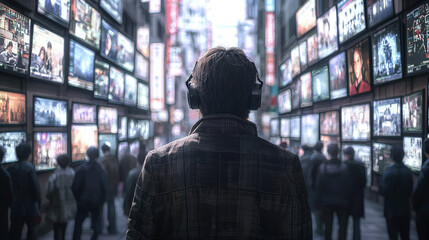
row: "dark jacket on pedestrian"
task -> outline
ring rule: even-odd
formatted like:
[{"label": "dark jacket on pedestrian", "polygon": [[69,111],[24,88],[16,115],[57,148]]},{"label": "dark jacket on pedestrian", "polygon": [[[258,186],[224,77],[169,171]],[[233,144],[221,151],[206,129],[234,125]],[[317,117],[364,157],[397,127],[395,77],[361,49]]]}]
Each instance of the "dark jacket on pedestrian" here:
[{"label": "dark jacket on pedestrian", "polygon": [[310,207],[313,211],[317,209],[316,206],[317,206],[315,197],[316,193],[315,188],[316,190],[316,183],[317,177],[319,170],[320,165],[325,162],[326,162],[326,158],[323,154],[322,152],[316,151],[312,154],[312,155],[308,164],[308,171],[306,175],[306,185],[309,186],[307,189],[308,190],[309,202]]},{"label": "dark jacket on pedestrian", "polygon": [[[305,179],[306,180],[307,180],[307,176],[309,175],[309,168],[310,160],[312,156],[312,151],[309,149],[305,150],[304,149],[304,153],[300,158],[301,164]],[[306,184],[307,188],[307,190],[310,185],[310,183],[306,181]]]},{"label": "dark jacket on pedestrian", "polygon": [[351,194],[349,213],[352,217],[357,218],[364,217],[364,192],[366,185],[367,180],[366,177],[366,170],[365,165],[361,162],[354,159],[352,160],[348,160],[344,162],[348,165],[352,183],[351,188],[352,189]]},{"label": "dark jacket on pedestrian", "polygon": [[128,175],[129,171],[137,166],[137,158],[133,156],[129,153],[127,153],[120,159],[119,164],[119,173],[120,181],[125,182]]},{"label": "dark jacket on pedestrian", "polygon": [[256,124],[230,114],[205,116],[194,125],[189,136],[170,143],[149,153],[144,163],[137,185],[128,223],[127,239],[228,239],[312,239],[311,218],[303,174],[298,156],[257,136]]},{"label": "dark jacket on pedestrian", "polygon": [[339,206],[348,207],[350,199],[351,193],[351,178],[348,171],[347,165],[337,158],[335,158],[321,164],[319,168],[319,172],[317,176],[316,187],[316,199],[317,207],[335,206]]},{"label": "dark jacket on pedestrian", "polygon": [[123,207],[124,213],[128,213],[128,215],[131,208],[131,207],[134,195],[135,188],[142,168],[142,166],[138,166],[130,171],[124,184],[123,203]]},{"label": "dark jacket on pedestrian", "polygon": [[384,206],[384,213],[385,217],[410,216],[410,199],[412,191],[413,186],[412,171],[402,163],[394,163],[392,166],[388,167],[384,173],[382,178],[379,184],[379,192],[384,198],[385,203]]},{"label": "dark jacket on pedestrian", "polygon": [[426,160],[421,169],[418,181],[414,188],[412,195],[412,204],[413,208],[417,213],[424,214],[429,214],[429,160]]},{"label": "dark jacket on pedestrian", "polygon": [[116,189],[120,179],[119,178],[119,165],[117,160],[115,156],[110,154],[107,154],[100,158],[99,161],[101,165],[105,171],[107,175],[108,181],[108,185],[111,189],[112,188]]},{"label": "dark jacket on pedestrian", "polygon": [[84,206],[82,207],[93,209],[101,207],[104,203],[106,199],[107,189],[107,177],[105,172],[97,161],[93,160],[89,160],[77,169],[74,180],[72,186],[72,190],[78,206]]},{"label": "dark jacket on pedestrian", "polygon": [[[0,207],[0,233],[7,233],[9,228],[8,209],[12,204],[14,199],[12,183],[10,174],[4,168],[2,164],[0,164],[0,184],[1,188]],[[0,239],[3,239],[1,235]]]},{"label": "dark jacket on pedestrian", "polygon": [[29,217],[33,217],[38,216],[40,203],[41,202],[40,187],[37,177],[36,172],[33,165],[26,161],[18,161],[18,162],[9,167],[8,170],[10,174],[12,180],[14,196],[14,200],[11,209],[11,219],[29,216]]}]

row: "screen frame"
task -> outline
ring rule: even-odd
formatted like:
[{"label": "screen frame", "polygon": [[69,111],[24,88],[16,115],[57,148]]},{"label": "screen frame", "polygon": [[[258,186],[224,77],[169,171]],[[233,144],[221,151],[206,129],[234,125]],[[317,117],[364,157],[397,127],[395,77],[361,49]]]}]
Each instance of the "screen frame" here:
[{"label": "screen frame", "polygon": [[[114,64],[110,64],[109,69],[109,77],[108,94],[107,101],[110,103],[120,105],[124,105],[125,96],[125,76],[127,72],[123,69],[119,67]],[[116,101],[112,100],[109,98],[110,94],[110,85],[112,81],[111,75],[112,69],[113,68],[114,68],[120,72],[123,76],[123,83],[124,89],[123,87],[122,101]]]},{"label": "screen frame", "polygon": [[[345,49],[346,57],[346,64],[347,71],[346,69],[347,75],[347,97],[354,97],[372,93],[373,91],[374,93],[374,85],[373,70],[372,41],[371,37],[366,36],[362,38],[358,38],[358,40],[354,42],[353,43],[350,48]],[[369,66],[367,72],[368,70],[368,76],[370,83],[367,84],[372,88],[368,91],[360,93],[357,93],[353,95],[350,94],[351,79],[350,78],[348,52],[353,50],[354,47],[361,44],[366,41],[367,41],[368,45],[368,50]],[[364,62],[363,65],[365,64]]]},{"label": "screen frame", "polygon": [[400,137],[399,141],[392,142],[391,140],[387,142],[385,140],[381,141],[372,141],[372,170],[373,174],[380,176],[384,175],[378,171],[376,171],[374,170],[375,160],[374,148],[374,144],[383,144],[391,147],[394,146],[399,146],[403,147],[403,139],[401,138]]},{"label": "screen frame", "polygon": [[[269,135],[271,137],[280,137],[280,132],[281,134],[280,127],[280,118],[278,117],[274,117],[276,118],[271,118],[270,120],[269,127],[270,125],[269,130],[270,128]],[[278,122],[278,134],[273,134],[271,128],[271,122],[273,122],[276,121]]]},{"label": "screen frame", "polygon": [[[22,129],[18,130],[0,130],[0,134],[3,133],[24,133],[25,135],[25,140],[26,138],[25,142],[27,143],[29,142],[28,135],[29,135],[26,130],[27,129],[23,130]],[[19,161],[16,157],[16,160],[12,161],[6,162],[4,158],[1,163],[3,165],[7,165],[15,163]],[[16,151],[15,154],[16,156]],[[6,158],[6,155],[5,156]]]},{"label": "screen frame", "polygon": [[[119,113],[118,108],[110,106],[97,105],[97,123],[96,123],[98,131],[98,134],[116,134],[117,136],[119,129]],[[112,109],[116,110],[116,123],[117,131],[116,133],[108,132],[100,132],[100,121],[99,123],[100,118],[99,117],[100,111],[102,108],[107,109]],[[88,123],[87,125],[89,125]]]},{"label": "screen frame", "polygon": [[107,9],[102,3],[102,1],[104,2],[105,0],[96,0],[99,4],[100,8],[101,9],[108,14],[103,14],[108,16],[116,22],[122,25],[123,24],[124,16],[124,1],[122,0],[118,0],[120,1],[122,6],[121,5],[121,10],[120,19],[116,19]]},{"label": "screen frame", "polygon": [[[312,113],[308,114],[305,114],[301,115],[300,122],[301,120],[300,127],[300,132],[301,130],[300,137],[300,141],[302,145],[307,144],[309,143],[303,143],[303,129],[304,131],[303,124],[303,120],[305,116],[317,116],[317,118],[318,118],[316,122],[319,123],[319,124],[316,124],[316,125],[318,129],[318,134],[316,142],[320,141],[320,136],[321,136],[320,132],[320,113]],[[312,147],[314,146],[309,145]],[[279,124],[280,126],[280,121]]]},{"label": "screen frame", "polygon": [[[28,112],[27,114],[28,107],[27,96],[26,92],[16,91],[17,90],[12,90],[1,88],[0,87],[0,92],[8,92],[18,94],[22,94],[24,95],[25,107],[25,122],[21,124],[13,124],[7,123],[9,124],[4,124],[0,123],[0,127],[11,127],[26,126],[28,121],[27,116],[28,118]],[[9,132],[8,130],[7,132]]]},{"label": "screen frame", "polygon": [[[344,155],[343,151],[345,150],[344,147],[348,145],[349,146],[353,146],[355,145],[369,147],[370,149],[370,181],[372,182],[366,184],[365,187],[366,188],[371,188],[374,184],[374,180],[373,161],[373,141],[363,142],[347,141],[341,142],[340,151],[340,156],[342,156]],[[365,167],[365,178],[367,175],[367,170]],[[360,162],[364,164],[364,163],[365,162],[361,161]],[[361,159],[358,158],[358,160],[361,160]]]},{"label": "screen frame", "polygon": [[[139,81],[138,79],[137,84],[137,103],[136,105],[137,109],[143,110],[145,111],[149,111],[150,109],[150,88],[149,84],[143,81]],[[141,107],[139,104],[139,95],[140,97],[139,90],[139,84],[142,84],[146,86],[148,90],[148,107],[146,108]]]},{"label": "screen frame", "polygon": [[[111,63],[107,62],[103,59],[99,58],[97,53],[96,53],[94,61],[94,68],[93,72],[94,74],[93,78],[94,80],[93,97],[96,99],[108,100],[109,93],[110,81],[110,69]],[[107,76],[108,78],[107,85],[107,95],[104,99],[104,97],[96,96],[95,93],[95,86],[96,70],[95,72],[97,61],[108,65],[108,70],[109,72]]]},{"label": "screen frame", "polygon": [[[72,112],[71,116],[72,116],[71,124],[84,124],[86,125],[91,124],[97,124],[98,122],[98,108],[96,104],[92,104],[86,103],[77,102],[73,101],[72,104],[71,112]],[[91,106],[95,107],[95,122],[93,123],[80,123],[74,122],[74,116],[73,118],[74,112],[74,106],[78,104],[81,105]]]},{"label": "screen frame", "polygon": [[389,16],[386,17],[386,18],[372,24],[370,23],[368,11],[370,11],[369,4],[368,5],[368,0],[365,0],[365,6],[367,11],[365,13],[367,21],[367,28],[370,29],[383,24],[387,22],[393,18],[394,18],[395,14],[395,0],[391,0],[392,2],[392,11]]},{"label": "screen frame", "polygon": [[40,1],[43,1],[41,0],[36,0],[36,11],[39,15],[43,16],[52,21],[64,27],[68,28],[69,22],[70,24],[71,8],[71,1],[73,0],[68,0],[69,8],[67,12],[68,16],[68,21],[61,18],[62,17],[57,17],[50,13],[46,10],[44,10],[44,12],[39,9],[40,5]]},{"label": "screen frame", "polygon": [[[346,49],[342,51],[338,51],[330,57],[328,59],[328,64],[327,62],[328,68],[329,81],[330,89],[329,87],[330,96],[329,100],[334,100],[341,99],[349,97],[349,81],[348,77],[349,75],[348,70],[347,51],[349,49]],[[331,74],[330,67],[331,59],[332,59],[340,55],[340,54],[344,54],[344,55],[345,66],[344,73],[346,77],[345,81],[346,83],[346,95],[341,97],[336,98],[332,98],[331,89]]]},{"label": "screen frame", "polygon": [[[33,127],[43,127],[62,128],[68,128],[69,124],[70,125],[68,121],[69,119],[69,108],[68,99],[56,99],[54,98],[37,95],[33,95]],[[38,98],[50,100],[54,101],[65,102],[66,104],[66,116],[67,122],[65,126],[43,125],[38,125],[34,122],[36,122],[36,119],[34,115],[35,113],[34,108],[35,110],[35,102],[36,98]]]},{"label": "screen frame", "polygon": [[[372,128],[371,130],[372,134],[371,133],[373,141],[374,140],[378,140],[379,138],[386,139],[386,138],[391,139],[400,139],[402,138],[404,133],[402,127],[403,118],[402,113],[402,96],[395,96],[397,97],[392,97],[380,99],[374,99],[372,103],[372,124],[371,122]],[[399,99],[400,101],[400,117],[401,123],[400,130],[401,128],[401,133],[399,136],[389,135],[375,135],[374,132],[374,124],[375,102],[377,102],[389,100],[393,100],[394,99]]]},{"label": "screen frame", "polygon": [[[32,163],[37,173],[38,172],[48,172],[53,171],[57,168],[56,166],[52,168],[42,169],[36,169],[35,160],[36,153],[35,144],[36,134],[41,133],[46,133],[51,134],[49,133],[56,134],[66,134],[66,148],[67,152],[62,154],[65,154],[69,156],[70,156],[69,151],[69,135],[67,131],[33,131],[33,139],[32,154],[33,158],[32,159]],[[56,159],[59,155],[58,155],[54,158]],[[71,161],[69,164],[70,165]]]},{"label": "screen frame", "polygon": [[[320,137],[322,136],[335,137],[339,137],[341,141],[341,138],[341,119],[341,111],[339,110],[332,110],[330,111],[320,112],[319,115],[319,127]],[[338,133],[339,134],[326,134],[322,133],[321,126],[322,125],[321,118],[322,115],[329,113],[330,112],[336,112],[337,116],[338,116],[337,120],[338,128],[339,126]]]},{"label": "screen frame", "polygon": [[[331,100],[330,77],[329,67],[329,63],[327,64],[323,64],[317,67],[318,68],[313,68],[311,71],[311,77],[312,95],[312,100],[313,104],[319,102],[329,101]],[[315,100],[314,89],[313,90],[314,82],[314,72],[319,70],[326,67],[326,71],[328,76],[327,76],[328,94],[328,98],[319,100]]]},{"label": "screen frame", "polygon": [[85,126],[95,126],[97,130],[97,134],[96,135],[97,139],[96,143],[98,146],[98,135],[99,133],[98,128],[98,124],[70,124],[70,142],[69,146],[70,148],[71,164],[77,162],[77,163],[86,161],[86,159],[73,160],[73,135],[74,137],[72,130],[73,130],[73,126],[75,126],[79,128]]},{"label": "screen frame", "polygon": [[[422,168],[425,161],[425,155],[423,147],[424,147],[424,137],[421,135],[412,135],[406,134],[408,135],[404,135],[402,141],[402,147],[404,147],[405,142],[405,138],[420,138],[422,141],[422,150],[420,162],[420,166],[419,170],[415,170],[411,169],[411,167],[405,164],[405,162],[402,163],[408,168],[414,173],[415,173],[419,174]],[[404,157],[405,159],[405,154]]]},{"label": "screen frame", "polygon": [[[424,114],[425,108],[425,100],[426,102],[425,94],[425,90],[423,89],[404,95],[400,96],[401,98],[401,129],[402,135],[403,137],[408,136],[414,136],[412,137],[418,136],[422,137],[422,135],[425,131],[425,112]],[[404,122],[403,113],[403,102],[406,97],[409,97],[415,95],[417,95],[420,94],[422,95],[422,112],[421,121],[422,125],[421,128],[423,128],[419,131],[410,131],[404,130],[403,126]]]},{"label": "screen frame", "polygon": [[[100,11],[100,10],[95,7],[94,6],[94,1],[97,1],[98,4],[98,0],[83,0],[84,2],[90,6],[93,10],[97,11],[100,16],[99,37],[98,46],[93,45],[86,40],[79,37],[76,34],[71,32],[71,28],[72,20],[71,22],[72,14],[72,1],[80,1],[78,0],[70,0],[70,12],[69,10],[70,19],[69,23],[68,23],[66,32],[67,32],[69,37],[74,39],[78,41],[80,44],[84,44],[85,45],[91,49],[96,49],[95,53],[99,52],[101,48],[101,39],[102,35],[101,30],[101,24],[103,17],[103,16]],[[97,54],[96,53],[95,58],[97,58]]]},{"label": "screen frame", "polygon": [[[342,146],[344,141],[344,143],[350,143],[361,144],[368,143],[372,141],[372,135],[373,125],[372,127],[373,119],[372,106],[371,102],[361,102],[363,103],[358,103],[350,105],[340,107],[340,138],[342,142]],[[369,128],[370,126],[369,133],[369,139],[355,140],[357,139],[344,139],[343,134],[343,123],[342,112],[344,108],[347,108],[359,106],[363,106],[364,105],[369,105]]]},{"label": "screen frame", "polygon": [[368,30],[367,15],[366,9],[367,10],[366,0],[361,0],[363,3],[363,10],[364,22],[365,26],[362,30],[358,32],[354,32],[353,35],[350,36],[342,41],[341,42],[340,35],[340,28],[339,23],[340,25],[340,20],[339,15],[340,17],[339,11],[340,13],[339,5],[342,1],[346,2],[347,1],[361,1],[359,0],[338,0],[335,4],[335,5],[337,9],[337,23],[338,39],[338,43],[340,46],[354,39],[359,38],[357,37],[364,33]]},{"label": "screen frame", "polygon": [[[68,58],[67,67],[68,71],[67,72],[67,86],[73,87],[74,88],[88,91],[93,92],[95,92],[95,64],[97,57],[97,55],[95,51],[94,51],[90,48],[86,45],[82,44],[82,41],[77,41],[77,40],[73,38],[69,38],[68,52],[67,60]],[[70,50],[71,50],[70,46],[72,41],[75,43],[73,44],[77,44],[93,53],[93,59],[92,78],[92,90],[87,89],[81,86],[71,85],[70,82],[70,61],[72,60],[70,56]],[[79,77],[75,77],[79,80],[82,80]],[[93,93],[93,94],[95,98],[95,93]],[[85,80],[83,80],[83,81],[87,81]]]}]

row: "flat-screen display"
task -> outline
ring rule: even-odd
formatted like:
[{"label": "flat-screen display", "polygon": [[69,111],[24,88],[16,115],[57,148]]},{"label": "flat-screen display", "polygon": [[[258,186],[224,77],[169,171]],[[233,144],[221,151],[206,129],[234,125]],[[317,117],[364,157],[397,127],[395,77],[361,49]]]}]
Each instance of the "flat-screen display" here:
[{"label": "flat-screen display", "polygon": [[308,115],[303,115],[301,118],[301,132],[302,130],[301,137],[301,143],[302,145],[306,144],[310,146],[314,146],[319,140],[319,115],[317,114],[312,114]]},{"label": "flat-screen display", "polygon": [[364,105],[359,105],[344,107],[341,110],[342,141],[369,141],[371,136],[370,115],[370,104],[362,104]]},{"label": "flat-screen display", "polygon": [[313,70],[311,76],[312,74],[312,89],[313,101],[316,102],[326,100],[328,100],[330,97],[329,91],[330,93],[329,84],[329,79],[328,66],[326,65],[322,67],[314,70]]},{"label": "flat-screen display", "polygon": [[110,153],[113,155],[115,155],[117,151],[117,135],[115,134],[99,134],[98,139],[98,145],[100,153],[100,156],[103,156],[101,148],[104,144],[108,145],[110,148]]},{"label": "flat-screen display", "polygon": [[298,45],[292,49],[291,52],[292,70],[292,77],[294,77],[300,73],[300,60],[299,51],[299,47]]},{"label": "flat-screen display", "polygon": [[118,115],[117,110],[116,108],[104,107],[99,107],[98,112],[98,129],[100,133],[117,133],[118,131]]},{"label": "flat-screen display", "polygon": [[94,97],[104,99],[108,99],[109,83],[109,68],[110,68],[109,64],[104,62],[97,59],[95,61],[95,66],[94,73],[95,71],[94,82]]},{"label": "flat-screen display", "polygon": [[301,145],[300,141],[290,141],[290,145],[289,150],[294,153],[297,154],[299,154],[299,152]]},{"label": "flat-screen display", "polygon": [[146,84],[139,82],[138,85],[138,91],[137,106],[138,108],[148,110],[149,108],[149,88]]},{"label": "flat-screen display", "polygon": [[331,54],[338,50],[338,42],[337,19],[337,14],[336,7],[334,6],[320,17],[317,20],[318,47],[318,53],[319,59],[326,57]]},{"label": "flat-screen display", "polygon": [[51,18],[56,21],[61,21],[67,23],[69,22],[69,20],[70,0],[38,0],[38,12],[42,14]]},{"label": "flat-screen display", "polygon": [[310,65],[314,63],[318,60],[318,42],[317,35],[316,33],[308,37],[307,41],[308,59],[308,64]]},{"label": "flat-screen display", "polygon": [[373,136],[401,136],[401,98],[394,98],[392,99],[382,100],[378,101],[374,101],[373,120]]},{"label": "flat-screen display", "polygon": [[129,118],[128,123],[128,139],[130,139],[137,138],[139,133],[138,122],[137,120]]},{"label": "flat-screen display", "polygon": [[343,149],[343,153],[346,148],[351,147],[354,149],[355,153],[355,160],[360,161],[365,165],[367,181],[367,187],[371,187],[371,174],[372,170],[371,163],[371,146],[366,145],[352,144],[343,144],[342,149]]},{"label": "flat-screen display", "polygon": [[292,82],[292,62],[290,58],[288,58],[280,67],[281,78],[280,79],[280,87],[286,86]]},{"label": "flat-screen display", "polygon": [[137,28],[137,42],[136,46],[137,50],[138,51],[143,54],[146,58],[149,58],[149,52],[150,34],[149,27],[142,26]]},{"label": "flat-screen display", "polygon": [[314,0],[309,0],[297,11],[296,15],[297,29],[297,34],[299,38],[314,27],[316,26],[316,1]]},{"label": "flat-screen display", "polygon": [[332,111],[328,112],[320,113],[320,131],[321,135],[339,135],[340,131],[339,118],[339,112],[337,111]]},{"label": "flat-screen display", "polygon": [[64,81],[64,75],[63,71],[64,61],[64,38],[38,25],[34,24],[33,29],[32,53],[31,58],[30,76],[36,78],[52,82],[63,83]]},{"label": "flat-screen display", "polygon": [[137,79],[132,76],[128,74],[126,74],[125,77],[125,89],[124,104],[127,105],[132,106],[136,106],[137,102],[137,90],[138,92],[137,85]]},{"label": "flat-screen display", "polygon": [[301,130],[301,120],[299,116],[297,117],[293,117],[291,118],[291,122],[290,129],[291,127],[290,136],[292,138],[300,138]]},{"label": "flat-screen display", "polygon": [[120,103],[119,104],[124,102],[124,89],[125,77],[123,72],[116,68],[112,66],[110,66],[110,74],[109,93],[108,98],[110,102],[116,103]]},{"label": "flat-screen display", "polygon": [[14,71],[19,73],[28,74],[30,45],[30,30],[31,20],[13,9],[1,3],[0,4],[0,64],[0,68]]},{"label": "flat-screen display", "polygon": [[407,96],[402,97],[402,123],[404,132],[422,132],[423,110],[423,96],[422,92],[418,92]]},{"label": "flat-screen display", "polygon": [[111,17],[117,21],[117,22],[122,23],[123,5],[123,0],[100,0],[100,5]]},{"label": "flat-screen display", "polygon": [[96,105],[92,105],[76,103],[73,103],[72,110],[73,115],[72,119],[72,123],[85,124],[96,124],[96,116],[97,112],[96,109]]},{"label": "flat-screen display", "polygon": [[55,132],[35,132],[34,135],[34,156],[33,163],[36,170],[42,170],[51,169],[55,168],[56,164],[56,157],[62,154],[67,154],[67,133]]},{"label": "flat-screen display", "polygon": [[50,99],[38,97],[34,97],[34,125],[37,126],[67,127],[67,111],[68,113],[67,105],[67,101]]},{"label": "flat-screen display", "polygon": [[139,148],[140,144],[139,140],[135,140],[137,141],[130,142],[129,146],[130,154],[136,158],[138,157],[139,152]]},{"label": "flat-screen display", "polygon": [[290,112],[291,110],[291,91],[292,90],[288,89],[278,94],[278,110],[280,114]]},{"label": "flat-screen display", "polygon": [[26,120],[26,98],[25,94],[3,91],[0,90],[0,125],[18,125],[25,124]]},{"label": "flat-screen display", "polygon": [[127,128],[128,120],[127,116],[121,116],[120,118],[119,116],[119,121],[118,136],[118,140],[122,141],[127,139]]},{"label": "flat-screen display", "polygon": [[347,95],[347,83],[346,60],[346,56],[345,52],[342,52],[329,60],[329,66],[330,88],[330,98],[332,99],[336,99],[340,98],[348,96]]},{"label": "flat-screen display", "polygon": [[420,6],[407,14],[406,24],[407,30],[407,44],[406,42],[407,50],[407,54],[406,58],[407,64],[407,73],[410,74],[429,69],[429,52],[428,47],[429,21],[426,19],[429,18],[429,4],[425,3]]},{"label": "flat-screen display", "polygon": [[373,171],[380,174],[383,174],[387,168],[393,165],[393,162],[390,157],[390,150],[393,145],[386,144],[382,143],[378,143],[374,142],[373,145]]},{"label": "flat-screen display", "polygon": [[403,161],[404,164],[414,171],[420,171],[420,170],[422,163],[422,138],[416,137],[404,137],[403,144],[404,153],[405,153]]},{"label": "flat-screen display", "polygon": [[71,125],[71,135],[72,147],[71,145],[72,153],[72,161],[86,160],[86,152],[88,148],[93,146],[96,147],[98,143],[98,132],[97,125]]},{"label": "flat-screen display", "polygon": [[369,48],[369,42],[366,38],[365,40],[359,43],[352,48],[347,51],[347,56],[349,79],[349,95],[351,96],[371,91],[370,65]]},{"label": "flat-screen display", "polygon": [[68,84],[72,86],[88,90],[93,91],[94,87],[94,65],[95,53],[89,49],[78,43],[73,40],[70,40],[69,63],[69,67]]},{"label": "flat-screen display", "polygon": [[100,13],[96,10],[84,0],[71,0],[71,12],[70,29],[70,33],[84,41],[94,47],[98,49],[100,48],[101,19]]},{"label": "flat-screen display", "polygon": [[328,157],[329,155],[327,151],[329,145],[332,144],[337,144],[339,147],[340,149],[340,137],[338,136],[333,136],[321,135],[320,141],[323,143],[322,153],[326,156],[324,157]]},{"label": "flat-screen display", "polygon": [[292,109],[296,109],[300,107],[301,99],[301,83],[300,79],[296,79],[292,84],[291,91],[292,89]]},{"label": "flat-screen display", "polygon": [[391,0],[367,0],[367,7],[368,21],[369,27],[371,27],[393,16],[394,14],[393,1]]},{"label": "flat-screen display", "polygon": [[119,161],[123,157],[128,153],[129,153],[129,147],[128,142],[119,142],[118,147],[118,157]]},{"label": "flat-screen display", "polygon": [[342,0],[337,3],[338,17],[339,43],[342,43],[366,29],[365,18],[365,9],[363,0]]},{"label": "flat-screen display", "polygon": [[136,77],[145,81],[148,81],[149,77],[149,64],[148,60],[144,58],[142,54],[138,53],[136,53],[135,66],[135,75]]},{"label": "flat-screen display", "polygon": [[101,55],[114,62],[115,62],[122,67],[129,71],[134,71],[134,43],[130,39],[126,37],[117,30],[111,26],[105,21],[102,21],[102,30],[101,51]]},{"label": "flat-screen display", "polygon": [[286,138],[290,137],[290,119],[288,118],[281,118],[280,121],[280,136],[284,138]]},{"label": "flat-screen display", "polygon": [[270,120],[270,136],[280,136],[280,122],[278,118],[275,118]]},{"label": "flat-screen display", "polygon": [[307,52],[307,44],[306,40],[299,44],[299,49],[300,63],[301,71],[305,71],[303,70],[307,69],[308,59]]},{"label": "flat-screen display", "polygon": [[16,155],[15,148],[21,143],[26,141],[26,133],[24,132],[0,132],[0,145],[1,145],[6,149],[6,153],[3,160],[4,163],[8,163],[13,162],[18,160]]},{"label": "flat-screen display", "polygon": [[145,140],[149,139],[150,135],[150,120],[139,120],[138,122],[138,126],[140,134],[140,138]]},{"label": "flat-screen display", "polygon": [[301,86],[301,107],[305,107],[312,106],[312,89],[311,72],[309,72],[304,74],[300,76]]},{"label": "flat-screen display", "polygon": [[373,35],[372,45],[373,65],[373,72],[374,84],[379,84],[390,81],[398,79],[402,77],[401,46],[399,26],[398,21]]}]

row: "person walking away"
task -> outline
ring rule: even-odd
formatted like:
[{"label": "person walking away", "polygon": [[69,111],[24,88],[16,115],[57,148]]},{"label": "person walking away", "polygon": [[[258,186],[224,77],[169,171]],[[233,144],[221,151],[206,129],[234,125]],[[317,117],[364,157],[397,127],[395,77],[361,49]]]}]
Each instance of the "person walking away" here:
[{"label": "person walking away", "polygon": [[65,234],[68,220],[74,219],[76,211],[76,202],[72,190],[72,186],[75,176],[75,172],[69,165],[71,161],[70,157],[66,154],[60,154],[56,160],[59,166],[49,177],[46,192],[47,199],[49,200],[49,207],[46,213],[46,219],[53,223],[54,233],[54,240],[65,240]]},{"label": "person walking away", "polygon": [[6,149],[0,145],[0,186],[2,186],[2,196],[0,199],[0,240],[9,240],[9,225],[8,212],[9,208],[12,204],[14,199],[13,192],[11,177],[7,170],[3,166],[2,162],[6,153]]},{"label": "person walking away", "polygon": [[24,224],[25,223],[27,227],[27,240],[31,240],[36,238],[36,223],[40,215],[39,208],[41,202],[40,187],[34,166],[28,162],[32,152],[31,147],[28,143],[20,143],[15,149],[18,160],[18,162],[9,167],[8,170],[12,180],[14,196],[14,201],[11,207],[11,223],[9,235],[11,240],[21,240],[21,235]]},{"label": "person walking away", "polygon": [[423,150],[426,156],[426,160],[421,168],[419,177],[417,183],[414,187],[412,195],[412,204],[413,208],[416,212],[416,224],[418,235],[420,240],[429,239],[429,161],[427,160],[429,157],[429,139],[426,139],[424,143],[424,148]]},{"label": "person walking away", "polygon": [[127,152],[123,154],[123,156],[119,161],[119,171],[120,181],[123,183],[125,183],[127,177],[130,170],[135,168],[137,165],[137,159],[128,152],[130,151],[127,151]]},{"label": "person walking away", "polygon": [[413,185],[412,173],[410,169],[403,164],[404,151],[402,147],[397,147],[395,146],[391,148],[390,153],[391,160],[393,160],[394,164],[386,169],[379,184],[379,194],[384,197],[384,215],[386,219],[388,233],[390,240],[398,239],[398,232],[402,240],[408,240],[410,233],[410,218],[411,212],[410,201]]},{"label": "person walking away", "polygon": [[367,180],[366,177],[366,169],[363,163],[355,159],[355,150],[351,147],[349,147],[344,150],[345,162],[348,166],[349,171],[352,179],[352,184],[351,186],[352,192],[350,200],[350,205],[348,213],[353,219],[353,240],[361,240],[360,218],[364,218],[364,192],[366,185]]},{"label": "person walking away", "polygon": [[107,175],[108,180],[107,191],[107,198],[108,220],[108,225],[107,230],[109,234],[116,234],[117,232],[116,218],[115,197],[117,194],[118,185],[119,181],[119,165],[116,157],[110,153],[111,149],[107,144],[103,144],[101,148],[103,153],[103,157],[98,160],[105,171]]},{"label": "person walking away", "polygon": [[89,147],[86,153],[89,160],[79,167],[76,172],[72,187],[73,194],[77,203],[77,211],[75,219],[75,223],[73,236],[73,240],[80,240],[81,236],[83,222],[89,213],[91,214],[91,222],[93,230],[92,240],[96,240],[101,231],[101,213],[103,205],[106,199],[107,189],[107,176],[105,172],[97,161],[99,154],[98,148],[93,147]]},{"label": "person walking away", "polygon": [[348,213],[349,202],[351,193],[351,179],[348,170],[347,165],[338,158],[339,148],[337,144],[329,144],[328,147],[329,160],[320,165],[316,183],[316,202],[321,210],[324,221],[326,227],[325,232],[325,239],[329,240],[332,239],[332,235],[333,219],[334,213],[337,215],[339,227],[338,240],[345,240],[347,235]]},{"label": "person walking away", "polygon": [[[302,145],[301,147],[303,154],[304,155],[300,156],[301,164],[304,175],[304,177],[308,176],[308,167],[312,154],[312,150],[313,150],[310,146],[305,144],[306,145]],[[309,185],[307,181],[306,184],[308,190]]]},{"label": "person walking away", "polygon": [[124,215],[129,216],[129,214],[131,207],[137,181],[141,171],[144,161],[146,157],[146,149],[145,147],[141,147],[139,151],[138,160],[138,166],[129,172],[124,185],[123,202],[123,207]]},{"label": "person walking away", "polygon": [[312,239],[311,217],[301,164],[297,155],[258,137],[256,125],[247,120],[250,110],[257,110],[261,103],[262,82],[259,78],[256,67],[241,49],[217,47],[205,52],[198,62],[187,81],[189,106],[193,109],[198,109],[202,117],[192,128],[188,136],[165,145],[148,153],[138,180],[128,221],[127,239],[224,239],[228,238],[257,239]]}]

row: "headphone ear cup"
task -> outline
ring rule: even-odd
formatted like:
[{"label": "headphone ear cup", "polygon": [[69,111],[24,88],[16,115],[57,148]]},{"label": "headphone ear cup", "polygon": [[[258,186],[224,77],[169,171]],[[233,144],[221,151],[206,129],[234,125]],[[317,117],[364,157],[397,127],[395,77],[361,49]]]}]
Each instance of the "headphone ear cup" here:
[{"label": "headphone ear cup", "polygon": [[189,107],[192,109],[199,109],[200,105],[200,99],[199,95],[197,91],[192,85],[193,84],[189,84],[188,89],[187,98]]},{"label": "headphone ear cup", "polygon": [[250,96],[249,97],[249,110],[257,110],[261,105],[261,98],[262,92],[261,87],[259,84],[255,83]]}]

